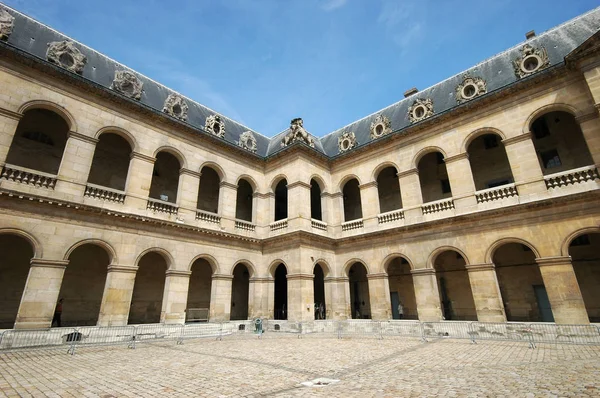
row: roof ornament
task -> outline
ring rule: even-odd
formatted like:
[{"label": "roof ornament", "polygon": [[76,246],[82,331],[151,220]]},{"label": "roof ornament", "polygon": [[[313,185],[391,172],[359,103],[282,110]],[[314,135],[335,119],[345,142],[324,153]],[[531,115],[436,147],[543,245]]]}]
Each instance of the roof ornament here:
[{"label": "roof ornament", "polygon": [[170,93],[165,102],[163,108],[163,112],[164,112],[171,116],[179,119],[183,121],[187,121],[188,106],[186,102],[183,97],[175,93]]},{"label": "roof ornament", "polygon": [[0,40],[7,40],[11,33],[14,25],[14,18],[7,10],[0,6]]},{"label": "roof ornament", "polygon": [[422,99],[420,98],[415,100],[413,104],[409,107],[407,115],[410,123],[415,123],[430,117],[434,114],[433,102],[431,98]]},{"label": "roof ornament", "polygon": [[347,131],[343,133],[338,137],[338,143],[339,153],[342,153],[348,151],[352,149],[358,145],[355,134],[354,132]]},{"label": "roof ornament", "polygon": [[528,44],[525,44],[521,50],[521,57],[514,59],[513,64],[514,70],[517,78],[522,78],[541,70],[549,66],[549,59],[545,47],[535,48]]},{"label": "roof ornament", "polygon": [[115,70],[115,76],[110,88],[128,97],[136,100],[140,100],[142,92],[143,84],[139,78],[132,72],[127,70]]},{"label": "roof ornament", "polygon": [[304,143],[314,148],[314,140],[303,127],[303,122],[302,118],[296,118],[291,120],[290,131],[281,141],[281,147],[286,147],[294,142],[299,141]]},{"label": "roof ornament", "polygon": [[256,153],[257,149],[257,142],[253,134],[249,131],[246,131],[241,134],[239,138],[238,145],[244,149]]},{"label": "roof ornament", "polygon": [[218,137],[224,138],[225,134],[225,125],[223,121],[220,116],[214,114],[207,117],[205,121],[205,130]]},{"label": "roof ornament", "polygon": [[87,58],[81,52],[71,41],[66,40],[49,43],[46,55],[47,60],[60,66],[65,69],[78,74],[82,74],[84,67],[87,62]]},{"label": "roof ornament", "polygon": [[391,128],[391,123],[388,117],[382,114],[378,114],[372,122],[370,126],[370,136],[371,140],[379,138],[387,134],[391,133],[392,129]]},{"label": "roof ornament", "polygon": [[460,104],[468,101],[487,92],[486,82],[481,78],[477,77],[473,77],[468,74],[465,74],[462,83],[456,87],[456,95],[457,103]]}]

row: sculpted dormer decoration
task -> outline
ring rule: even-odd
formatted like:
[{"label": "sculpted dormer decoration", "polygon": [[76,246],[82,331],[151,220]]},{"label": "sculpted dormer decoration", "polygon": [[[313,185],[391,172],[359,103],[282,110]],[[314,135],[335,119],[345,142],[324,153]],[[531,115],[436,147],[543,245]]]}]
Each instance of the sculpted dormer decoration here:
[{"label": "sculpted dormer decoration", "polygon": [[470,100],[487,92],[486,81],[478,77],[473,77],[467,74],[465,75],[461,84],[456,87],[456,98],[458,103],[460,104]]},{"label": "sculpted dormer decoration", "polygon": [[370,136],[372,140],[388,134],[392,131],[391,128],[391,123],[389,119],[385,115],[379,114],[370,125]]},{"label": "sculpted dormer decoration", "polygon": [[425,99],[416,99],[414,103],[409,107],[408,112],[408,118],[411,123],[415,123],[425,119],[433,115],[434,114],[433,103],[432,99],[427,98]]},{"label": "sculpted dormer decoration", "polygon": [[179,95],[174,93],[170,93],[166,100],[163,107],[163,111],[169,115],[179,119],[183,121],[187,121],[188,106],[184,99]]},{"label": "sculpted dormer decoration", "polygon": [[253,134],[249,131],[245,131],[245,132],[241,134],[239,138],[238,145],[244,149],[255,153],[257,150],[257,142]]},{"label": "sculpted dormer decoration", "polygon": [[206,118],[205,125],[205,129],[214,135],[224,139],[225,131],[225,125],[222,119],[217,115],[213,114]]},{"label": "sculpted dormer decoration", "polygon": [[283,138],[281,143],[281,147],[286,147],[294,142],[299,141],[303,142],[311,147],[315,146],[313,138],[306,131],[303,126],[303,120],[300,118],[296,118],[291,121],[290,132]]},{"label": "sculpted dormer decoration", "polygon": [[545,47],[535,48],[526,43],[521,50],[521,56],[513,61],[514,70],[517,77],[522,78],[545,68],[549,66],[549,59]]},{"label": "sculpted dormer decoration", "polygon": [[0,40],[7,40],[11,33],[14,25],[14,18],[9,12],[0,6]]},{"label": "sculpted dormer decoration", "polygon": [[61,42],[55,42],[49,43],[46,55],[47,60],[60,66],[63,68],[75,73],[81,74],[88,59],[81,52],[72,42],[66,40]]},{"label": "sculpted dormer decoration", "polygon": [[125,70],[115,70],[115,76],[110,88],[130,98],[138,100],[141,98],[143,84],[141,81],[133,72]]},{"label": "sculpted dormer decoration", "polygon": [[355,134],[356,133],[347,131],[343,133],[338,137],[338,141],[339,153],[342,153],[347,151],[355,147],[358,143],[357,143]]}]

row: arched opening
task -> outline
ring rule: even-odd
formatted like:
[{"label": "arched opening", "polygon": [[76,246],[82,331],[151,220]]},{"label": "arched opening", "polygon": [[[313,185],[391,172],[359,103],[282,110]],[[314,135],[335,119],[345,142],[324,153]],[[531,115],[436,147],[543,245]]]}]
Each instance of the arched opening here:
[{"label": "arched opening", "polygon": [[253,210],[253,189],[249,182],[244,179],[240,179],[238,183],[237,189],[236,206],[236,213],[235,217],[240,220],[252,222]]},{"label": "arched opening", "polygon": [[275,271],[274,278],[274,319],[279,320],[287,320],[288,314],[288,305],[287,301],[288,297],[287,284],[287,270],[284,264],[279,264]]},{"label": "arched opening", "polygon": [[99,140],[96,146],[88,179],[89,183],[124,191],[126,183],[130,160],[131,151],[131,146],[124,138],[117,134],[111,133],[105,133],[99,136]]},{"label": "arched opening", "polygon": [[600,233],[591,233],[578,236],[572,241],[569,247],[569,252],[582,296],[588,315],[590,322],[600,322]]},{"label": "arched opening", "polygon": [[554,320],[550,304],[539,267],[535,261],[535,255],[529,246],[519,243],[507,243],[496,249],[493,255],[492,260],[495,266],[498,282],[505,310],[507,321],[553,322]]},{"label": "arched opening", "polygon": [[94,244],[85,244],[76,248],[69,256],[69,263],[65,270],[59,295],[63,300],[62,307],[61,326],[82,326],[97,325],[107,274],[107,269],[110,262],[109,255],[104,248]]},{"label": "arched opening", "polygon": [[477,320],[477,315],[469,278],[468,273],[465,267],[466,263],[461,254],[453,250],[447,250],[437,255],[433,263],[437,279],[442,311],[445,320]]},{"label": "arched opening", "polygon": [[325,293],[324,276],[324,272],[320,264],[316,264],[314,268],[313,288],[314,300],[314,313],[315,319],[319,320],[326,319],[326,310]]},{"label": "arched opening", "polygon": [[6,163],[55,175],[58,173],[69,132],[69,124],[55,112],[45,109],[32,109],[25,112],[18,125],[6,158]]},{"label": "arched opening", "polygon": [[163,151],[157,154],[154,166],[152,180],[150,190],[150,197],[167,202],[176,203],[179,179],[179,175],[181,166],[179,160],[172,154]]},{"label": "arched opening", "polygon": [[395,167],[390,166],[382,170],[377,177],[377,185],[379,201],[380,213],[384,213],[402,208],[402,202],[399,181],[397,175],[397,171]]},{"label": "arched opening", "polygon": [[217,172],[212,167],[204,166],[201,171],[199,190],[197,201],[197,208],[209,212],[217,214],[218,210],[220,185],[220,178]]},{"label": "arched opening", "polygon": [[248,267],[242,263],[236,265],[233,272],[233,274],[231,304],[231,311],[230,320],[244,320],[248,319],[249,282],[250,274]]},{"label": "arched opening", "polygon": [[439,152],[432,152],[423,156],[418,163],[418,170],[423,202],[426,203],[452,197],[451,189],[443,154]]},{"label": "arched opening", "polygon": [[362,206],[360,192],[359,183],[357,179],[353,178],[345,183],[342,191],[343,195],[344,211],[344,220],[349,221],[363,218],[362,217]]},{"label": "arched opening", "polygon": [[467,149],[468,154],[476,190],[482,190],[508,184],[514,182],[512,173],[504,145],[501,142],[501,137],[496,134],[489,133],[475,138],[469,145]]},{"label": "arched opening", "polygon": [[310,183],[311,189],[310,193],[311,199],[311,218],[313,219],[323,221],[322,212],[321,193],[321,187],[315,179],[311,179]]},{"label": "arched opening", "polygon": [[367,271],[364,265],[356,261],[349,269],[348,273],[350,288],[350,295],[352,319],[370,319],[371,317],[370,299],[367,275]]},{"label": "arched opening", "polygon": [[275,208],[274,221],[282,220],[287,219],[288,215],[288,199],[287,180],[283,179],[276,184],[275,193]]},{"label": "arched opening", "polygon": [[168,267],[166,260],[162,255],[156,252],[147,252],[139,261],[135,281],[130,309],[128,324],[159,323],[162,309],[162,305],[166,275],[165,274]]},{"label": "arched opening", "polygon": [[562,111],[554,111],[545,114],[535,119],[531,126],[531,131],[533,135],[533,141],[543,174],[546,175],[594,164],[593,160],[579,125],[572,114]]},{"label": "arched opening", "polygon": [[208,319],[208,315],[210,311],[210,307],[213,269],[207,259],[199,258],[192,265],[187,300],[187,308],[186,312],[187,316],[187,321]]},{"label": "arched opening", "polygon": [[387,270],[391,300],[392,312],[393,319],[418,319],[415,291],[410,266],[407,260],[401,257],[396,257],[390,261]]},{"label": "arched opening", "polygon": [[19,236],[10,234],[0,234],[0,329],[6,329],[13,328],[16,318],[29,272],[31,259],[34,255],[34,251],[30,243],[25,239]]}]

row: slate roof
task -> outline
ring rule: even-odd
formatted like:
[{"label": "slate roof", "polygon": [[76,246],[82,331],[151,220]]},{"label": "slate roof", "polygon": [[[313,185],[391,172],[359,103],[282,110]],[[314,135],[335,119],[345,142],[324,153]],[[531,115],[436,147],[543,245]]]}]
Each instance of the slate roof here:
[{"label": "slate roof", "polygon": [[[465,74],[484,79],[487,85],[487,95],[510,85],[519,80],[514,71],[513,61],[521,56],[523,42],[480,63],[467,70],[335,131],[319,139],[315,137],[315,150],[332,157],[338,155],[338,137],[345,131],[354,131],[358,143],[357,147],[361,147],[371,142],[370,133],[371,122],[380,114],[387,116],[391,122],[392,134],[396,134],[411,125],[407,115],[409,108],[417,98],[429,98],[433,100],[434,116],[452,109],[458,106],[455,95],[455,89],[462,81]],[[27,53],[46,63],[47,43],[66,40],[72,41],[75,45],[87,58],[82,77],[110,90],[116,70],[131,69],[45,25],[5,5],[0,5],[15,17],[13,29],[8,39],[1,44],[11,46]],[[525,42],[535,48],[544,47],[548,55],[550,67],[564,63],[565,57],[594,34],[600,30],[600,6]],[[274,154],[282,150],[281,141],[289,129],[269,138],[213,110],[182,95],[186,99],[189,109],[186,123],[197,130],[199,134],[210,134],[204,130],[205,119],[212,114],[220,115],[225,124],[225,141],[237,146],[240,135],[246,131],[251,131],[257,142],[257,154],[263,157]],[[169,94],[175,92],[145,76],[135,72],[137,76],[143,83],[143,92],[139,102],[161,113],[165,100]],[[480,97],[476,97],[470,101],[477,101]]]}]

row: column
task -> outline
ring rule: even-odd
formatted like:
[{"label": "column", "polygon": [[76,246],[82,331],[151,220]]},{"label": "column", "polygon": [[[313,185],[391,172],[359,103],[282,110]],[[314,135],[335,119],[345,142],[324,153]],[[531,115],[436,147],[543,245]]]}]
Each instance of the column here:
[{"label": "column", "polygon": [[413,277],[418,316],[418,320],[425,322],[429,321],[431,322],[440,321],[442,318],[442,314],[440,304],[440,299],[435,270],[430,268],[425,268],[421,269],[410,270]]},{"label": "column", "polygon": [[326,302],[326,319],[339,320],[343,320],[351,318],[350,313],[349,278],[347,277],[326,277],[324,278]]},{"label": "column", "polygon": [[572,264],[570,256],[556,257],[537,258],[536,261],[539,266],[542,277],[550,303],[556,324],[588,324],[589,320],[585,306]]},{"label": "column", "polygon": [[211,282],[211,290],[210,309],[209,320],[211,321],[220,322],[229,321],[231,313],[231,300],[233,275],[213,274]]},{"label": "column", "polygon": [[385,273],[380,273],[376,274],[367,274],[371,309],[371,318],[374,320],[388,320],[392,318],[391,309],[391,300],[390,296],[388,275]]},{"label": "column", "polygon": [[379,214],[379,201],[377,183],[376,181],[372,181],[359,186],[360,191],[364,230],[366,232],[377,229],[378,225],[377,215]]},{"label": "column", "polygon": [[[230,232],[234,232],[235,224],[235,217],[237,197],[237,185],[223,181],[220,183],[219,202],[219,211],[221,218],[221,227]],[[253,210],[254,212],[254,205]]]},{"label": "column", "polygon": [[399,181],[402,201],[403,205],[405,221],[408,224],[419,222],[422,218],[421,204],[423,203],[420,183],[418,169],[414,168],[397,174]]},{"label": "column", "polygon": [[33,258],[19,308],[15,324],[15,329],[23,329],[50,328],[59,293],[65,269],[69,262],[68,260],[53,260],[37,258]]},{"label": "column", "polygon": [[329,207],[331,210],[329,218],[329,222],[333,225],[339,226],[338,227],[340,232],[342,227],[339,227],[344,221],[344,214],[343,193],[341,192],[337,192],[330,195],[330,203]]},{"label": "column", "polygon": [[477,201],[474,194],[475,190],[475,186],[471,168],[467,152],[444,159],[446,166],[455,207],[457,214],[469,213],[477,210]]},{"label": "column", "polygon": [[66,195],[67,199],[76,200],[80,200],[83,196],[91,167],[94,153],[98,139],[93,138],[79,133],[69,132],[69,137],[66,143],[58,173],[56,186],[55,190]]},{"label": "column", "polygon": [[505,139],[501,142],[504,144],[512,173],[521,200],[534,200],[538,198],[542,195],[547,195],[547,191],[545,183],[543,179],[543,174],[539,164],[538,157],[532,139],[531,133],[528,133]]},{"label": "column", "polygon": [[490,263],[488,264],[474,264],[465,266],[468,272],[470,284],[477,313],[477,320],[480,322],[506,322],[506,318],[500,292],[494,265]]},{"label": "column", "polygon": [[98,326],[120,326],[128,324],[128,320],[136,274],[138,267],[133,266],[115,265],[109,265],[107,272],[107,276],[100,311],[98,322]]},{"label": "column", "polygon": [[129,167],[126,186],[126,195],[125,204],[127,208],[135,210],[145,213],[151,185],[154,167],[155,158],[132,151]]},{"label": "column", "polygon": [[300,181],[287,184],[288,194],[288,231],[296,230],[300,229],[311,230],[311,209],[310,184]]},{"label": "column", "polygon": [[191,271],[167,270],[163,298],[161,317],[161,323],[172,324],[183,324],[185,320],[187,304],[187,300]]},{"label": "column", "polygon": [[314,287],[313,282],[314,278],[314,274],[287,274],[287,286],[288,294],[287,298],[288,316],[288,320],[297,322],[304,321],[310,321],[314,320]]},{"label": "column", "polygon": [[[272,305],[269,310],[269,302],[272,302],[272,298],[269,300],[273,293],[274,280],[268,277],[264,278],[258,277],[251,277],[249,283],[249,294],[248,311],[250,319],[259,318],[267,318],[272,319]],[[269,316],[270,312],[271,316]]]},{"label": "column", "polygon": [[5,163],[11,144],[19,122],[23,115],[18,113],[6,110],[0,110],[0,167]]},{"label": "column", "polygon": [[178,218],[187,223],[193,222],[196,218],[197,203],[201,173],[182,168],[180,170],[180,175],[178,184],[177,203],[179,207],[178,214]]},{"label": "column", "polygon": [[[590,114],[582,116],[576,118],[577,123],[578,122],[587,145],[595,165],[600,167],[600,119],[598,116],[598,110]],[[595,105],[600,109],[600,104]],[[600,92],[598,94],[600,97]]]}]

